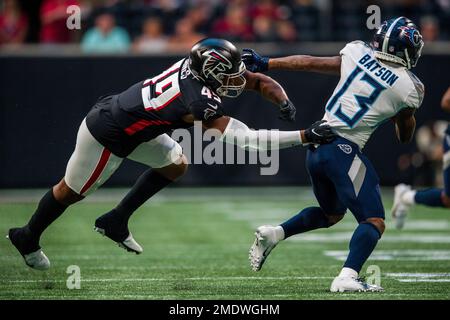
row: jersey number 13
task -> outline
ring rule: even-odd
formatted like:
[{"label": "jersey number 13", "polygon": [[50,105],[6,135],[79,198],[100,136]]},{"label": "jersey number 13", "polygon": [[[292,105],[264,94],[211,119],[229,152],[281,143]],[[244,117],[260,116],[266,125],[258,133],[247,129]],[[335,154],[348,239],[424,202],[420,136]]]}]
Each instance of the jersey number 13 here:
[{"label": "jersey number 13", "polygon": [[367,82],[373,89],[372,93],[368,96],[354,95],[360,109],[351,117],[345,114],[342,110],[340,102],[336,109],[335,106],[339,99],[349,88],[354,80],[363,70],[357,66],[352,72],[344,83],[340,90],[332,97],[326,108],[326,110],[330,112],[335,109],[334,114],[337,117],[345,123],[351,128],[353,128],[369,110],[381,93],[386,88],[379,83],[371,77],[365,72],[359,81]]}]

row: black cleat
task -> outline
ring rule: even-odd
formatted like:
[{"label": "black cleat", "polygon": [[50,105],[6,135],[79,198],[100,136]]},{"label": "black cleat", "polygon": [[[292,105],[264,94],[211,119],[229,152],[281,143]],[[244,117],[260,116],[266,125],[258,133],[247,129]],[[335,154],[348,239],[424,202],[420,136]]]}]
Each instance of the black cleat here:
[{"label": "black cleat", "polygon": [[30,267],[37,270],[47,270],[50,266],[50,262],[47,256],[43,252],[40,247],[37,241],[30,239],[31,238],[27,229],[23,228],[13,228],[9,230],[9,234],[6,236],[11,242],[23,257],[26,264]]},{"label": "black cleat", "polygon": [[113,210],[109,212],[96,219],[94,229],[97,232],[109,238],[114,241],[122,248],[129,252],[133,252],[139,254],[143,252],[143,248],[135,241],[132,235],[129,231],[127,226],[122,223],[118,223],[117,219],[113,215],[115,211]]}]

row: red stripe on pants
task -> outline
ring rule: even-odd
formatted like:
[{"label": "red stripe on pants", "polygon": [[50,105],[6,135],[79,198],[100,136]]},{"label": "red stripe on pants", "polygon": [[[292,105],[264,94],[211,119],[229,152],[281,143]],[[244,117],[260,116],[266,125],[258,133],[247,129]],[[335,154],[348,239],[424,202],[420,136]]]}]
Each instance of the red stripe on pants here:
[{"label": "red stripe on pants", "polygon": [[155,120],[151,120],[141,119],[128,127],[124,129],[125,133],[130,136],[144,129],[149,126],[154,125],[169,125],[172,123],[168,121]]},{"label": "red stripe on pants", "polygon": [[97,180],[100,176],[106,166],[107,163],[110,157],[111,153],[108,149],[104,148],[103,150],[99,161],[90,177],[83,187],[80,192],[80,195],[83,195]]}]

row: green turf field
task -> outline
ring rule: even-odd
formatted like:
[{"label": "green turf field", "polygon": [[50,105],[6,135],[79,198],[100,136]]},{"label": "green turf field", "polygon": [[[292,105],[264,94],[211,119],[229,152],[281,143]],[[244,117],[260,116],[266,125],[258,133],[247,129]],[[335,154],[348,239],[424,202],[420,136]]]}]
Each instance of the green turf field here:
[{"label": "green turf field", "polygon": [[[257,273],[251,271],[247,259],[247,252],[253,240],[253,230],[257,225],[281,222],[303,207],[316,204],[308,188],[262,188],[190,189],[174,188],[165,191],[143,207],[134,215],[130,227],[135,237],[144,246],[144,253],[140,255],[130,254],[93,231],[93,223],[96,217],[110,209],[123,194],[123,190],[101,190],[92,198],[70,208],[62,218],[49,228],[41,243],[52,263],[51,270],[44,272],[31,270],[23,264],[23,260],[4,237],[9,227],[23,225],[36,206],[33,201],[45,191],[0,192],[0,199],[0,299],[450,299],[450,211],[416,206],[403,231],[394,230],[388,213],[387,230],[372,257],[364,267],[364,274],[368,265],[378,265],[381,271],[381,284],[385,289],[385,293],[333,294],[328,291],[332,278],[338,273],[345,257],[349,238],[356,224],[351,214],[331,229],[316,231],[289,239],[274,250],[261,271]],[[81,289],[69,290],[66,285],[67,268],[72,265],[80,266],[81,273]],[[384,196],[386,208],[390,207],[392,198],[387,188]]]}]

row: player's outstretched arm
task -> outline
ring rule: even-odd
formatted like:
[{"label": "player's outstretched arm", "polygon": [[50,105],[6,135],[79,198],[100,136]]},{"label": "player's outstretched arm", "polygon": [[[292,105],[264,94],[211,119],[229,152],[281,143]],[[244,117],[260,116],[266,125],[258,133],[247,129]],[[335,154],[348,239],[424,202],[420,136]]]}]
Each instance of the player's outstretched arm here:
[{"label": "player's outstretched arm", "polygon": [[223,116],[216,119],[208,121],[203,121],[203,125],[205,129],[218,129],[221,133],[220,140],[227,143],[234,144],[243,149],[256,151],[265,150],[274,150],[287,148],[302,144],[314,143],[315,144],[322,144],[331,142],[336,137],[331,128],[322,121],[318,121],[305,130],[291,131],[263,130],[252,130],[244,123],[236,119],[227,116]]},{"label": "player's outstretched arm", "polygon": [[446,92],[442,98],[441,105],[442,109],[447,112],[450,112],[450,87],[449,87]]},{"label": "player's outstretched arm", "polygon": [[405,108],[400,111],[393,119],[395,124],[396,132],[398,140],[402,143],[407,143],[411,141],[415,130],[416,125],[416,121],[414,115],[416,109],[410,108]]},{"label": "player's outstretched arm", "polygon": [[272,78],[262,74],[258,73],[253,73],[248,71],[245,73],[246,83],[245,90],[253,90],[259,92],[262,96],[270,101],[275,104],[279,106],[280,110],[280,119],[290,121],[294,121],[295,119],[296,109],[292,102],[289,100],[287,95],[282,86]]},{"label": "player's outstretched arm", "polygon": [[277,58],[262,57],[252,49],[243,49],[242,59],[246,65],[247,69],[253,72],[264,72],[268,70],[280,70],[301,71],[322,73],[327,74],[340,75],[341,61],[341,56],[325,57],[319,57],[307,55],[295,55]]},{"label": "player's outstretched arm", "polygon": [[340,75],[341,60],[341,56],[329,57],[320,57],[305,55],[295,55],[291,56],[276,58],[269,58],[269,70],[284,70],[303,71],[321,73],[327,74]]}]

